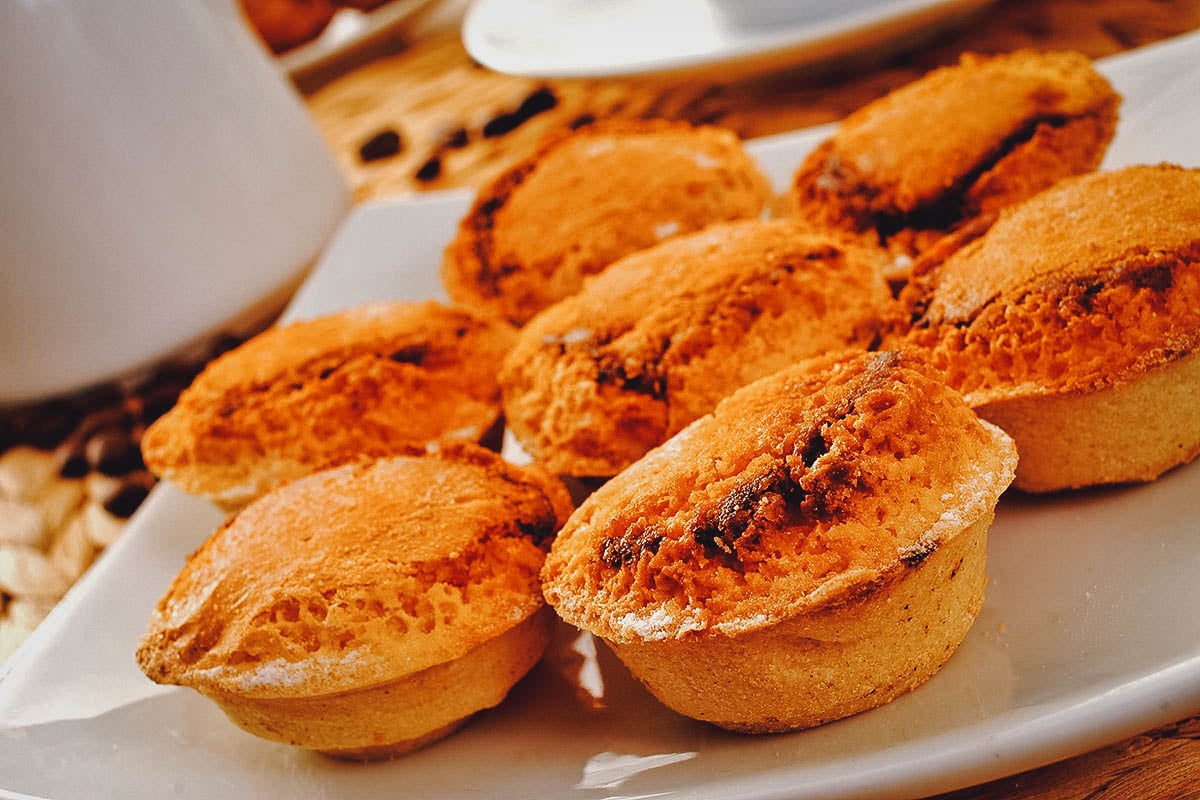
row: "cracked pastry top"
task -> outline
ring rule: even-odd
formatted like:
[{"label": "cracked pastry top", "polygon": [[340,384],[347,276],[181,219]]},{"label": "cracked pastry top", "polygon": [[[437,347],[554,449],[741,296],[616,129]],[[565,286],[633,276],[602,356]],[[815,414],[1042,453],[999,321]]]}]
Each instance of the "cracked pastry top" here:
[{"label": "cracked pastry top", "polygon": [[735,636],[772,627],[795,616],[842,605],[887,586],[918,565],[958,533],[987,517],[1012,476],[1016,455],[1010,440],[997,428],[981,421],[919,356],[889,351],[841,353],[805,361],[748,385],[592,494],[574,513],[557,538],[542,572],[545,595],[563,619],[613,642],[671,641],[712,634]]},{"label": "cracked pastry top", "polygon": [[693,127],[685,123],[656,120],[601,123],[548,137],[532,156],[510,168],[481,190],[445,254],[441,275],[448,294],[457,302],[492,313],[520,326],[542,309],[579,290],[585,279],[626,254],[721,220],[757,217],[771,198],[771,186],[731,131],[713,127]]},{"label": "cracked pastry top", "polygon": [[191,493],[203,495],[228,508],[236,507],[280,483],[320,469],[359,458],[418,453],[447,442],[481,442],[499,425],[499,390],[495,374],[516,333],[507,324],[486,319],[473,312],[430,302],[370,303],[316,319],[270,329],[210,363],[182,395],[174,408],[148,428],[142,442],[143,457],[151,470]]},{"label": "cracked pastry top", "polygon": [[142,670],[156,682],[182,685],[238,701],[328,696],[383,684],[452,660],[521,623],[543,606],[537,575],[549,543],[571,509],[563,486],[539,470],[512,466],[490,451],[464,444],[454,458],[431,456],[386,458],[367,464],[350,464],[306,476],[266,494],[234,515],[195,552],[156,606],[136,655]]},{"label": "cracked pastry top", "polygon": [[847,116],[831,137],[808,156],[795,175],[788,199],[789,212],[885,247],[896,260],[895,274],[903,274],[909,261],[953,228],[1035,194],[1063,177],[1096,169],[1115,131],[1120,97],[1081,53],[1019,51],[990,57],[966,53],[957,65],[940,68]]},{"label": "cracked pastry top", "polygon": [[1168,165],[1146,165],[1070,178],[1004,213],[981,237],[967,239],[961,247],[941,247],[937,258],[924,259],[901,298],[913,316],[906,342],[922,347],[974,407],[1011,396],[1092,391],[1126,381],[1193,353],[1200,342],[1200,170]]},{"label": "cracked pastry top", "polygon": [[868,347],[876,341],[891,303],[875,252],[807,231],[803,224],[787,220],[744,220],[717,224],[625,257],[589,282],[581,292],[551,307],[520,331],[517,343],[505,360],[500,379],[507,424],[520,444],[539,462],[556,473],[581,476],[611,476],[715,406],[720,399],[749,382],[806,357],[852,346]]}]

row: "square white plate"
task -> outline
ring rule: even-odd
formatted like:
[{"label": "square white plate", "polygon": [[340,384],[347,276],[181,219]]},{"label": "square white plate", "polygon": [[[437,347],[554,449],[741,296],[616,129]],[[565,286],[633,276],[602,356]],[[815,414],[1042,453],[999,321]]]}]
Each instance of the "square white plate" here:
[{"label": "square white plate", "polygon": [[[1200,711],[1200,462],[1144,486],[1089,491],[1048,498],[1004,497],[990,538],[988,590],[980,618],[951,662],[925,686],[885,707],[802,733],[757,737],[731,735],[663,710],[608,653],[566,629],[552,652],[499,708],[481,713],[455,736],[393,763],[347,765],[254,738],[229,723],[212,704],[186,689],[157,687],[139,673],[132,655],[151,609],[189,553],[217,526],[222,516],[206,503],[160,485],[115,544],[8,663],[0,677],[0,796],[45,798],[280,797],[333,798],[763,798],[920,796],[980,782],[1069,756]],[[361,206],[349,219],[291,308],[292,317],[307,316],[369,299],[441,296],[437,273],[441,252],[471,198],[464,193]],[[1104,61],[1101,67],[1125,97],[1120,128],[1105,166],[1164,161],[1200,166],[1200,33]],[[751,147],[780,187],[827,128],[752,143]]]}]

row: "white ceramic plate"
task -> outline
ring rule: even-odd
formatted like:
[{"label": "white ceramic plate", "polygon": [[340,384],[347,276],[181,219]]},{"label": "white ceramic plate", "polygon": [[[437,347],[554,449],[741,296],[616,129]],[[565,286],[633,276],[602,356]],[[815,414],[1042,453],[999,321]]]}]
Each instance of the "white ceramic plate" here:
[{"label": "white ceramic plate", "polygon": [[902,43],[909,45],[958,22],[988,3],[984,0],[475,0],[463,21],[463,45],[476,60],[496,70],[512,74],[553,77],[597,77],[735,64],[748,70],[772,66],[808,64],[856,51],[875,50],[886,52]]},{"label": "white ceramic plate", "polygon": [[340,9],[319,36],[280,55],[277,60],[290,75],[299,76],[343,58],[385,36],[392,35],[412,21],[418,13],[426,8],[433,0],[390,0],[382,5],[365,13],[346,7]]},{"label": "white ceramic plate", "polygon": [[[882,708],[809,731],[757,738],[725,733],[665,711],[607,653],[565,631],[551,654],[498,709],[482,713],[456,735],[399,761],[365,766],[344,764],[254,738],[229,723],[212,704],[188,690],[155,686],[138,672],[132,655],[150,610],[190,552],[216,527],[222,516],[204,502],[158,487],[119,540],[15,655],[0,678],[0,796],[45,798],[280,797],[343,798],[674,798],[852,798],[920,796],[980,782],[1069,756],[1200,711],[1200,462],[1146,485],[1038,499],[1004,497],[990,537],[988,592],[980,619],[945,669],[920,689]],[[352,215],[293,306],[292,316],[306,316],[373,298],[441,296],[436,272],[441,252],[470,198],[464,193],[365,206]],[[1200,34],[1107,61],[1102,67],[1128,99],[1109,165],[1165,160],[1200,166]],[[751,146],[780,185],[824,132],[812,131],[755,143]]]}]

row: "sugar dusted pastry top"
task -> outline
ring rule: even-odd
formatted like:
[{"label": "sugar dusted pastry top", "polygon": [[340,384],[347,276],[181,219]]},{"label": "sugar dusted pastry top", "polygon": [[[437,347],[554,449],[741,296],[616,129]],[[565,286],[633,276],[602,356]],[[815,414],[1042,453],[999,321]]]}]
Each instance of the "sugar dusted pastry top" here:
[{"label": "sugar dusted pastry top", "polygon": [[272,698],[314,696],[377,685],[451,659],[518,624],[543,605],[537,577],[548,543],[571,509],[563,486],[538,470],[513,467],[491,451],[470,447],[451,457],[400,457],[340,467],[302,478],[261,497],[233,517],[193,554],[154,612],[138,652],[139,665],[156,681],[248,697]]},{"label": "sugar dusted pastry top", "polygon": [[829,140],[812,153],[797,172],[791,196],[794,213],[843,229],[877,236],[884,245],[893,237],[913,254],[922,250],[939,234],[974,216],[989,213],[1031,195],[1064,176],[1096,168],[1115,130],[1119,97],[1083,54],[1068,52],[1039,53],[1020,51],[997,56],[964,55],[958,65],[940,68],[849,115]]},{"label": "sugar dusted pastry top", "polygon": [[499,417],[499,389],[494,376],[516,333],[509,327],[466,310],[431,302],[394,302],[363,305],[317,319],[270,329],[212,362],[181,396],[177,405],[148,429],[142,441],[144,459],[152,470],[189,491],[232,504],[250,499],[282,481],[358,457],[419,452],[446,441],[479,441]]},{"label": "sugar dusted pastry top", "polygon": [[1017,394],[1093,389],[1116,383],[1194,352],[1200,342],[1200,170],[1157,164],[1071,178],[1002,214],[985,234],[935,260],[920,263],[920,273],[903,295],[915,319],[907,341],[929,349],[932,360],[947,371],[947,378],[975,404]]},{"label": "sugar dusted pastry top", "polygon": [[622,256],[679,233],[695,230],[715,221],[759,216],[771,196],[770,186],[732,131],[657,120],[602,123],[548,138],[533,156],[509,169],[481,191],[473,207],[461,223],[457,237],[447,249],[441,275],[449,295],[459,302],[497,314],[521,325],[544,307],[579,290],[586,275],[594,274]]},{"label": "sugar dusted pastry top", "polygon": [[626,256],[590,281],[584,290],[546,310],[522,330],[500,373],[506,417],[514,436],[539,461],[562,475],[612,475],[716,405],[717,401],[739,387],[805,357],[856,345],[866,347],[875,339],[892,304],[874,252],[809,232],[803,224],[785,220],[742,220],[717,224]]},{"label": "sugar dusted pastry top", "polygon": [[1017,455],[1011,441],[998,429],[982,421],[918,357],[890,352],[848,352],[803,362],[747,386],[589,496],[559,533],[542,573],[546,597],[565,620],[616,642],[667,639],[713,632],[729,634],[757,629],[867,591],[919,563],[943,542],[988,513],[1012,478]]}]

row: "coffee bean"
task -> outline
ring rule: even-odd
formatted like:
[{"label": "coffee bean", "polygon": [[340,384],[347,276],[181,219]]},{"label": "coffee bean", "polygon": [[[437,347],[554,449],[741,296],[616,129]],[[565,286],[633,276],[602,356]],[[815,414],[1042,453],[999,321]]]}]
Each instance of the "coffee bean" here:
[{"label": "coffee bean", "polygon": [[73,403],[65,400],[57,400],[47,402],[31,408],[17,420],[16,425],[19,438],[34,447],[43,450],[52,450],[64,441],[75,428],[79,421],[80,413]]},{"label": "coffee bean", "polygon": [[549,87],[542,86],[526,97],[516,112],[526,118],[531,117],[554,108],[558,105],[558,98]]},{"label": "coffee bean", "polygon": [[124,474],[143,466],[139,448],[125,432],[109,429],[94,434],[87,440],[84,451],[88,464],[94,469],[106,475],[115,476]]},{"label": "coffee bean", "polygon": [[425,182],[429,182],[435,180],[441,175],[442,165],[441,157],[435,154],[428,159],[415,173],[415,177],[418,181]]},{"label": "coffee bean", "polygon": [[59,475],[64,478],[84,478],[91,469],[82,443],[76,443],[68,450],[59,470]]},{"label": "coffee bean", "polygon": [[85,441],[97,432],[108,430],[127,431],[132,430],[134,421],[133,415],[122,407],[111,407],[88,414],[77,427],[74,436]]},{"label": "coffee bean", "polygon": [[534,116],[554,108],[558,105],[558,98],[548,87],[542,86],[526,97],[515,111],[498,114],[486,123],[483,128],[483,136],[488,139],[507,134]]},{"label": "coffee bean", "polygon": [[469,142],[469,135],[466,129],[460,126],[446,133],[441,139],[441,146],[447,149],[460,149],[467,146]]},{"label": "coffee bean", "polygon": [[147,487],[138,483],[130,482],[123,485],[104,501],[103,508],[109,513],[116,517],[124,519],[131,516],[145,499],[149,491]]},{"label": "coffee bean", "polygon": [[489,120],[483,127],[483,136],[486,138],[494,138],[509,133],[521,124],[524,120],[519,119],[514,113],[501,113]]},{"label": "coffee bean", "polygon": [[0,412],[0,454],[4,453],[19,441],[17,432],[10,417]]},{"label": "coffee bean", "polygon": [[576,117],[568,123],[568,127],[574,131],[592,124],[596,122],[596,118],[594,114],[585,112]]},{"label": "coffee bean", "polygon": [[359,149],[359,155],[362,162],[366,163],[391,157],[396,155],[402,150],[402,139],[397,131],[389,128],[381,131],[362,144]]}]

